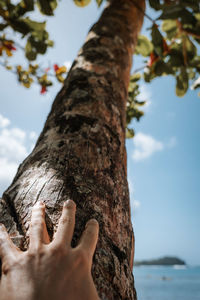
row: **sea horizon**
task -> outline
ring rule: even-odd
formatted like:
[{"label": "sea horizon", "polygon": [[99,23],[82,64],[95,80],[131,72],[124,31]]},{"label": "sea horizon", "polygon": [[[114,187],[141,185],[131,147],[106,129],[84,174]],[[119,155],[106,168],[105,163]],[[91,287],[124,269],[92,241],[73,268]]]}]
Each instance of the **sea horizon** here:
[{"label": "sea horizon", "polygon": [[137,268],[145,266],[146,267],[173,267],[175,266],[184,267],[188,268],[186,267],[190,267],[194,268],[192,267],[196,268],[194,267],[200,268],[200,264],[187,264],[187,263],[184,265],[175,264],[173,265],[155,265],[157,264],[153,265],[154,264],[150,265],[134,265],[133,269],[134,268],[138,267]]},{"label": "sea horizon", "polygon": [[133,267],[133,272],[135,280],[135,285],[137,293],[138,300],[200,300],[200,265],[171,265],[167,266],[159,265],[151,265],[145,266],[141,265]]}]

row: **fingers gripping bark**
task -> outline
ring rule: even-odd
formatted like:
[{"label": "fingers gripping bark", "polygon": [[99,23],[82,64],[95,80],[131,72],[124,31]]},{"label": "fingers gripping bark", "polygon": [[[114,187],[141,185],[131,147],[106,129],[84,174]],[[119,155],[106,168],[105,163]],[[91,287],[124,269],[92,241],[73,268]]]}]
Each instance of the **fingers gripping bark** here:
[{"label": "fingers gripping bark", "polygon": [[68,299],[88,299],[99,300],[98,294],[94,284],[91,272],[92,260],[97,241],[98,233],[98,224],[96,220],[90,220],[87,224],[79,245],[73,249],[70,244],[74,232],[76,204],[71,200],[65,203],[54,240],[46,245],[49,240],[45,222],[45,205],[42,203],[38,203],[33,207],[30,225],[30,243],[28,251],[22,251],[14,246],[4,226],[0,226],[0,258],[2,261],[2,269],[0,281],[0,300],[13,300],[17,298],[22,300],[33,299],[46,299],[53,300],[57,299],[61,300]]},{"label": "fingers gripping bark", "polygon": [[10,238],[9,235],[6,230],[5,226],[2,224],[0,224],[0,257],[3,261],[7,256],[12,257],[13,255],[15,256],[17,252],[17,249]]},{"label": "fingers gripping bark", "polygon": [[[91,268],[92,260],[95,250],[98,238],[99,227],[98,222],[94,219],[88,221],[79,243],[77,247],[74,249],[71,248],[71,242],[73,235],[75,223],[76,204],[71,200],[69,200],[64,204],[61,217],[59,221],[58,228],[54,237],[53,241],[50,243],[49,237],[46,226],[45,219],[45,207],[44,203],[39,202],[33,207],[31,219],[29,233],[30,231],[30,242],[28,252],[39,253],[42,245],[48,244],[45,251],[48,251],[48,248],[58,248],[60,249],[64,247],[68,248],[69,252],[74,250],[81,258],[82,254],[86,258],[86,262],[89,268]],[[12,242],[4,226],[0,224],[0,257],[3,261],[5,257],[14,257],[21,252]]]},{"label": "fingers gripping bark", "polygon": [[61,217],[59,221],[58,227],[54,237],[54,239],[52,243],[55,245],[59,245],[62,244],[69,247],[71,244],[71,242],[73,235],[75,223],[75,219],[76,207],[75,203],[71,200],[67,200],[64,204]]},{"label": "fingers gripping bark", "polygon": [[45,219],[45,207],[44,203],[40,202],[37,202],[35,206],[33,207],[32,212],[30,227],[30,243],[29,248],[32,249],[37,249],[43,244],[47,244],[50,242],[49,237],[46,226]]},{"label": "fingers gripping bark", "polygon": [[95,251],[98,238],[99,228],[98,222],[94,219],[92,219],[87,222],[86,227],[82,235],[78,248],[82,248],[82,250],[86,252],[87,256],[90,260],[92,263],[92,258],[94,254]]}]

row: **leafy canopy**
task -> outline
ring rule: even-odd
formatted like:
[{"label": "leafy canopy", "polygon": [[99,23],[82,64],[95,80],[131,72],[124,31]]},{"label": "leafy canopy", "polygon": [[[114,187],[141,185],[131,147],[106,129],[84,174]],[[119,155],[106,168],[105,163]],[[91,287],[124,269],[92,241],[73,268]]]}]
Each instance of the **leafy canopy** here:
[{"label": "leafy canopy", "polygon": [[[127,126],[135,119],[139,121],[143,113],[140,108],[146,103],[138,100],[139,90],[139,83],[142,78],[146,82],[150,83],[154,78],[169,75],[175,77],[176,87],[176,94],[180,97],[184,96],[190,86],[194,89],[200,87],[200,57],[199,53],[200,35],[200,0],[149,0],[150,7],[155,11],[158,17],[154,20],[143,11],[144,15],[151,21],[151,25],[147,32],[147,36],[143,35],[139,36],[135,54],[139,55],[143,57],[143,65],[140,69],[140,73],[135,73],[131,75],[128,94],[127,105]],[[26,16],[29,12],[34,11],[37,5],[42,15],[53,16],[55,10],[58,4],[56,0],[22,0],[17,4],[13,4],[11,0],[0,0],[0,55],[2,59],[0,64],[16,74],[19,81],[28,89],[35,80],[41,85],[41,93],[45,93],[47,89],[53,83],[49,79],[49,75],[50,68],[42,71],[36,62],[38,54],[45,54],[48,48],[53,46],[53,42],[49,38],[49,34],[46,30],[46,22],[37,22]],[[28,62],[28,68],[26,69],[19,65],[13,67],[9,63],[9,59],[15,52],[18,47],[22,50]],[[55,64],[52,67],[54,75],[61,84],[67,71],[66,67]],[[8,39],[5,31],[9,28],[20,35],[25,41],[25,47],[18,45],[17,41]],[[92,0],[73,0],[77,6],[83,7],[89,4]],[[127,127],[127,131],[127,137],[133,137],[134,133],[132,128]],[[95,0],[99,7],[105,0]],[[132,0],[137,8],[137,0]]]}]

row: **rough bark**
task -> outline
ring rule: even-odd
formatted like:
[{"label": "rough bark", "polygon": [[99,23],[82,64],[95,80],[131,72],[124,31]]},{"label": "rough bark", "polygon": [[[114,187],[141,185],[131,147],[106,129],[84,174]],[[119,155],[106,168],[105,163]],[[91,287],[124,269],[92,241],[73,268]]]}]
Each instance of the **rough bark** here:
[{"label": "rough bark", "polygon": [[[3,195],[0,204],[0,220],[4,222],[18,244],[26,248],[28,242],[27,231],[29,226],[31,207],[39,200],[45,202],[47,208],[46,219],[50,235],[52,236],[54,226],[58,220],[63,202],[69,198],[74,200],[77,205],[76,227],[72,245],[76,244],[87,220],[93,217],[99,221],[100,227],[100,235],[94,260],[92,273],[101,299],[136,299],[132,269],[132,264],[134,248],[134,239],[130,215],[129,196],[126,173],[125,127],[126,123],[125,116],[127,93],[132,57],[138,34],[143,21],[143,14],[134,4],[132,0],[114,0],[109,3],[99,20],[91,29],[84,45],[81,49],[70,71],[62,89],[57,96],[55,100],[42,132],[33,151],[20,166],[12,184]],[[137,5],[144,11],[145,0],[140,0]]]}]

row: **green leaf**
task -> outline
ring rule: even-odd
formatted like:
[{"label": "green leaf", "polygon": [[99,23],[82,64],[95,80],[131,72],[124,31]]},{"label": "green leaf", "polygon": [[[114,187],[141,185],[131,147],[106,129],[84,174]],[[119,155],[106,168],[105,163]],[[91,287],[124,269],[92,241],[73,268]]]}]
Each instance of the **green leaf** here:
[{"label": "green leaf", "polygon": [[150,83],[152,79],[153,80],[156,76],[155,73],[151,72],[149,68],[148,67],[147,71],[145,71],[143,75],[144,75],[144,78],[145,82]]},{"label": "green leaf", "polygon": [[46,15],[52,16],[54,11],[57,6],[57,0],[37,0],[37,4],[41,12],[42,13]]},{"label": "green leaf", "polygon": [[181,23],[184,24],[190,24],[195,25],[196,23],[196,19],[192,12],[191,12],[182,5],[182,3],[178,4],[174,4],[166,6],[163,8],[163,12],[162,13],[158,19],[166,20],[167,19],[181,19]]},{"label": "green leaf", "polygon": [[172,5],[166,6],[163,8],[163,11],[161,15],[160,15],[158,19],[163,19],[161,20],[168,19],[178,19],[181,15],[183,11],[183,8],[180,6],[176,4]]},{"label": "green leaf", "polygon": [[132,101],[131,105],[127,107],[126,118],[127,125],[128,123],[129,125],[133,118],[135,118],[138,122],[140,119],[144,114],[144,112],[138,109],[138,105]]},{"label": "green leaf", "polygon": [[180,74],[176,77],[176,95],[180,97],[183,97],[187,91],[188,89],[188,75],[186,69],[183,67],[182,66]]},{"label": "green leaf", "polygon": [[196,73],[192,70],[194,69],[190,69],[187,71],[189,71],[188,75],[189,79],[194,79],[196,75]]},{"label": "green leaf", "polygon": [[139,73],[136,73],[132,74],[130,78],[130,82],[136,82],[141,79],[141,74]]},{"label": "green leaf", "polygon": [[160,32],[157,26],[158,25],[153,25],[152,27],[152,31],[151,33],[152,37],[152,41],[154,48],[154,49],[158,55],[162,56],[163,52],[163,37]]},{"label": "green leaf", "polygon": [[8,25],[9,24],[0,24],[0,31],[5,29]]},{"label": "green leaf", "polygon": [[44,31],[46,26],[46,22],[37,22],[32,20],[28,17],[22,20],[24,20],[24,21],[29,27],[31,31]]},{"label": "green leaf", "polygon": [[149,3],[152,8],[156,10],[162,9],[161,8],[160,0],[149,0]]},{"label": "green leaf", "polygon": [[30,41],[30,39],[28,39],[25,47],[25,54],[27,58],[27,59],[31,61],[36,59],[37,55],[37,53],[36,49],[32,47],[32,45]]},{"label": "green leaf", "polygon": [[190,67],[196,68],[196,69],[200,74],[200,56],[196,56],[190,61],[189,62]]},{"label": "green leaf", "polygon": [[24,20],[25,19],[20,19],[16,20],[13,19],[9,20],[9,22],[10,26],[15,30],[13,31],[17,31],[21,33],[25,36],[26,35],[30,32],[30,28],[29,27]]},{"label": "green leaf", "polygon": [[50,0],[49,2],[52,10],[55,10],[57,7],[57,0]]},{"label": "green leaf", "polygon": [[36,40],[34,36],[30,36],[29,39],[33,51],[33,48],[36,53],[44,54],[46,52],[47,48],[47,42],[46,44],[45,40]]},{"label": "green leaf", "polygon": [[[173,67],[180,67],[184,65],[184,59],[182,51],[181,51],[178,49],[172,48],[169,54],[169,61],[168,61],[171,65]],[[175,45],[174,46],[175,48]]]},{"label": "green leaf", "polygon": [[37,70],[39,66],[38,64],[35,65],[29,64],[29,67],[28,72],[33,75],[36,75]]},{"label": "green leaf", "polygon": [[47,46],[52,47],[54,46],[54,42],[51,40],[47,40]]},{"label": "green leaf", "polygon": [[182,0],[181,3],[182,6],[184,7],[188,7],[192,8],[194,12],[199,12],[199,1],[197,0]]},{"label": "green leaf", "polygon": [[6,6],[6,1],[4,0],[0,0],[0,6],[3,8],[7,7]]},{"label": "green leaf", "polygon": [[92,0],[74,0],[75,4],[80,7],[84,7],[88,5],[91,1]]},{"label": "green leaf", "polygon": [[170,39],[174,38],[177,34],[177,25],[176,20],[164,20],[162,23],[162,31],[166,32],[168,40],[169,39]]},{"label": "green leaf", "polygon": [[31,34],[32,38],[36,41],[34,42],[39,42],[43,41],[45,43],[48,39],[48,32],[46,31],[33,31]]},{"label": "green leaf", "polygon": [[175,20],[164,20],[162,23],[162,30],[166,32],[168,32],[172,30],[177,27],[177,24]]},{"label": "green leaf", "polygon": [[133,129],[127,127],[126,130],[126,138],[129,139],[134,137],[135,133]]},{"label": "green leaf", "polygon": [[185,46],[187,51],[187,58],[189,59],[193,59],[194,55],[195,57],[197,53],[197,51],[196,47],[189,38],[189,37],[186,36],[184,39]]},{"label": "green leaf", "polygon": [[18,18],[22,16],[27,12],[33,11],[34,9],[34,1],[32,0],[21,0],[13,9],[11,13],[10,11],[10,17],[13,18]]},{"label": "green leaf", "polygon": [[136,48],[135,49],[135,54],[140,54],[144,56],[145,57],[150,55],[150,54],[153,50],[153,46],[151,42],[147,37],[143,35],[139,35]]},{"label": "green leaf", "polygon": [[21,6],[26,7],[24,8],[28,11],[32,11],[34,8],[34,0],[23,0],[20,2]]},{"label": "green leaf", "polygon": [[191,24],[189,25],[195,26],[197,22],[197,21],[193,13],[184,8],[181,13],[180,17],[181,19],[181,23],[184,24]]},{"label": "green leaf", "polygon": [[103,0],[96,0],[98,7],[100,7],[103,2]]},{"label": "green leaf", "polygon": [[199,22],[200,20],[200,13],[196,13],[195,16],[195,17]]},{"label": "green leaf", "polygon": [[140,94],[138,82],[140,80],[141,76],[139,73],[134,73],[136,74],[131,75],[129,85],[128,92],[128,96],[126,110],[126,121],[127,125],[135,118],[138,122],[140,119],[144,114],[143,111],[140,110],[141,106],[142,106],[147,102],[143,101],[139,101],[137,100],[137,96]]},{"label": "green leaf", "polygon": [[38,82],[43,86],[47,86],[45,87],[50,86],[53,84],[52,81],[48,80],[47,75],[47,74],[42,75],[44,76],[38,77]]},{"label": "green leaf", "polygon": [[169,65],[171,64],[168,64],[161,60],[160,60],[156,62],[154,66],[154,71],[156,75],[156,76],[160,76],[169,74],[173,74],[173,70],[171,66]]}]

